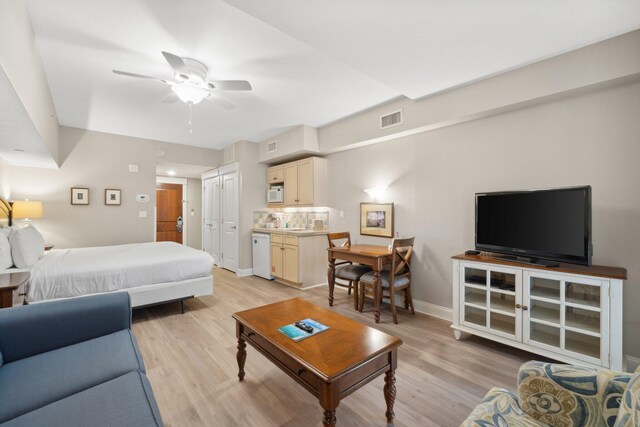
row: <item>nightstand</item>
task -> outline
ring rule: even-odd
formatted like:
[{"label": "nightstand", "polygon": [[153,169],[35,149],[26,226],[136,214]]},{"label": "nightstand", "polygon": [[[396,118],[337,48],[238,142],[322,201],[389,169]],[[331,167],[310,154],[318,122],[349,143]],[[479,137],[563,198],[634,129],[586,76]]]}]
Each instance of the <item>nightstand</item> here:
[{"label": "nightstand", "polygon": [[4,273],[0,275],[0,308],[5,308],[22,305],[24,304],[26,293],[26,284],[30,276],[30,272],[26,272]]}]

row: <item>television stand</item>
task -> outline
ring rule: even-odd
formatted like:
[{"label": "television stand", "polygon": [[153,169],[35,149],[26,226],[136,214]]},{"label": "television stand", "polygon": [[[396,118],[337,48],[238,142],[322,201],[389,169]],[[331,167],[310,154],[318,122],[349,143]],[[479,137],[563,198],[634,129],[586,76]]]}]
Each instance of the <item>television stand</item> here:
[{"label": "television stand", "polygon": [[491,258],[495,259],[508,261],[537,266],[547,268],[554,267],[558,267],[559,263],[552,261],[545,260],[534,258],[521,257],[505,255],[497,256],[499,255],[492,255]]},{"label": "television stand", "polygon": [[453,297],[452,326],[455,338],[460,339],[463,332],[495,341],[566,363],[624,371],[623,332],[623,284],[627,277],[626,269],[617,267],[573,265],[561,263],[558,267],[542,267],[536,263],[529,266],[484,253],[477,255],[460,254],[453,257]]}]

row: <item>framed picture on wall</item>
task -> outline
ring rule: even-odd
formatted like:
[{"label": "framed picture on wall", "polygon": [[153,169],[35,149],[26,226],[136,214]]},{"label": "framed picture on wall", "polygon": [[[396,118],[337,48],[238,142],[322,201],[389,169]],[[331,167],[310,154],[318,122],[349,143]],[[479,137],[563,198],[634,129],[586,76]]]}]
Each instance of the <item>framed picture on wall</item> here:
[{"label": "framed picture on wall", "polygon": [[106,189],[105,192],[105,205],[121,205],[121,190],[117,189]]},{"label": "framed picture on wall", "polygon": [[393,203],[361,203],[360,207],[361,212],[360,231],[361,235],[392,238],[394,230],[394,218]]},{"label": "framed picture on wall", "polygon": [[89,188],[80,188],[72,187],[71,190],[71,205],[89,205]]}]

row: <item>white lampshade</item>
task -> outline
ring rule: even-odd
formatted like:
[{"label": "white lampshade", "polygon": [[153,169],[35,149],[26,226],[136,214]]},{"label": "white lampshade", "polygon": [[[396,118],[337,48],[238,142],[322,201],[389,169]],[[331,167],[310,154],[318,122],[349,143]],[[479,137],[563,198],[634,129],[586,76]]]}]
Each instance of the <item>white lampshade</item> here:
[{"label": "white lampshade", "polygon": [[207,91],[191,83],[187,82],[183,82],[171,86],[172,91],[185,103],[196,104],[198,103],[208,95]]},{"label": "white lampshade", "polygon": [[43,215],[43,205],[41,201],[33,201],[25,200],[23,201],[14,201],[12,207],[12,215],[14,219],[30,219],[41,218]]}]

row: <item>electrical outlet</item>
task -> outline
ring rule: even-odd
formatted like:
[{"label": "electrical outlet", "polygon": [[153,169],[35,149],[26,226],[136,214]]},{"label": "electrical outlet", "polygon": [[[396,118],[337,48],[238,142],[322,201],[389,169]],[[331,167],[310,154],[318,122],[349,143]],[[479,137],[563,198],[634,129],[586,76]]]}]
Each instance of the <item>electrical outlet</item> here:
[{"label": "electrical outlet", "polygon": [[136,164],[130,164],[129,167],[129,172],[137,173],[139,171],[138,169],[138,165]]}]

